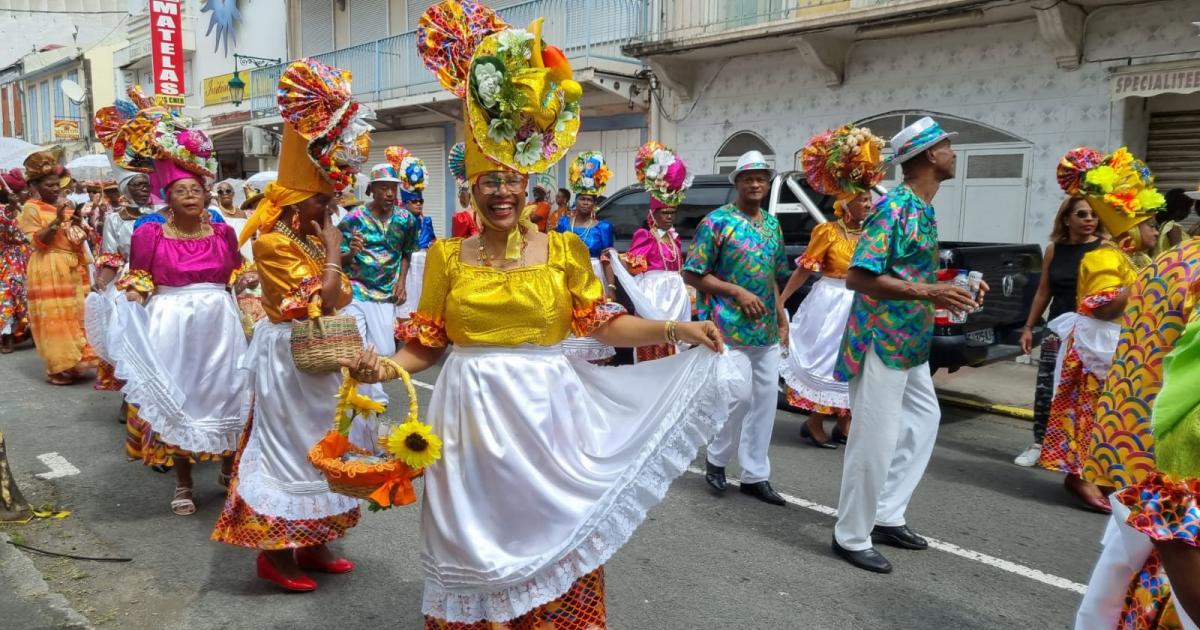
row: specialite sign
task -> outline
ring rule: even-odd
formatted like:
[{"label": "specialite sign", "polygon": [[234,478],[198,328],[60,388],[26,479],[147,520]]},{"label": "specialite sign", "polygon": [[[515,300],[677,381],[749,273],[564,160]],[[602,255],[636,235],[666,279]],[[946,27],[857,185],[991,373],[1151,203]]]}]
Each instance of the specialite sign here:
[{"label": "specialite sign", "polygon": [[182,45],[182,6],[179,0],[150,0],[151,46],[152,65],[156,95],[163,97],[162,101],[182,103],[185,93],[184,60]]}]

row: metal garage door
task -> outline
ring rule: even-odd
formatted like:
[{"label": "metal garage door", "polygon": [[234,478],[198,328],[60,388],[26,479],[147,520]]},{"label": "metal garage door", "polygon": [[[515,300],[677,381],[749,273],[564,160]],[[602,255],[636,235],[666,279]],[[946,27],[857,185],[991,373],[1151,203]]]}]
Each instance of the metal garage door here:
[{"label": "metal garage door", "polygon": [[1175,187],[1193,191],[1200,182],[1200,111],[1190,111],[1152,114],[1149,129],[1146,162],[1155,175],[1157,188],[1163,193]]},{"label": "metal garage door", "polygon": [[410,131],[388,132],[374,132],[371,136],[371,150],[369,159],[362,169],[367,173],[373,165],[384,162],[387,147],[395,145],[403,146],[424,161],[426,169],[426,186],[424,194],[424,213],[432,219],[435,232],[439,237],[448,237],[445,197],[445,190],[447,174],[445,162],[447,150],[443,142],[430,142],[430,137],[439,137],[444,133],[441,128]]}]

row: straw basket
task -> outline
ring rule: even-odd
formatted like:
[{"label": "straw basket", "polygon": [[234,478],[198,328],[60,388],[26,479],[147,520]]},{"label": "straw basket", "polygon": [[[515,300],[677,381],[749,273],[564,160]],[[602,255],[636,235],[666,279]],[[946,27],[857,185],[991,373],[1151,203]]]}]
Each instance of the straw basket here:
[{"label": "straw basket", "polygon": [[315,305],[316,314],[311,313],[308,320],[293,322],[291,332],[291,347],[294,363],[300,371],[310,373],[328,373],[340,371],[341,367],[339,363],[339,359],[352,359],[363,349],[363,342],[353,316],[320,316],[319,307]]},{"label": "straw basket", "polygon": [[[387,454],[382,462],[343,461],[342,457],[348,453],[370,456],[378,453],[361,448],[351,443],[348,438],[351,422],[339,423],[335,416],[334,427],[309,451],[309,460],[325,477],[332,492],[370,501],[372,509],[381,509],[414,503],[416,499],[411,480],[421,475],[421,470],[412,468],[403,462]],[[401,372],[401,377],[407,390],[409,401],[408,421],[416,421],[418,416],[417,398],[409,374]],[[347,375],[343,382],[343,392],[353,392],[359,384]]]}]

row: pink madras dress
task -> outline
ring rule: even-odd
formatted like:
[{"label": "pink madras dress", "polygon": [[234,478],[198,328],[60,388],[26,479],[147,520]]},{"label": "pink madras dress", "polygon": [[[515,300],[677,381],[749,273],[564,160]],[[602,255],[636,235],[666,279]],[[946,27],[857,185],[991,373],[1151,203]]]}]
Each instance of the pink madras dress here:
[{"label": "pink madras dress", "polygon": [[233,453],[249,411],[250,398],[245,377],[238,364],[247,347],[238,307],[226,283],[242,261],[233,229],[224,224],[211,224],[212,234],[194,241],[165,237],[162,224],[148,223],[137,228],[131,239],[130,270],[117,287],[123,290],[134,289],[148,296],[144,307],[135,302],[119,301],[114,315],[120,336],[110,349],[118,378],[126,381],[122,391],[130,404],[126,450],[129,457],[149,465],[170,463],[172,457],[187,456],[195,462]]}]

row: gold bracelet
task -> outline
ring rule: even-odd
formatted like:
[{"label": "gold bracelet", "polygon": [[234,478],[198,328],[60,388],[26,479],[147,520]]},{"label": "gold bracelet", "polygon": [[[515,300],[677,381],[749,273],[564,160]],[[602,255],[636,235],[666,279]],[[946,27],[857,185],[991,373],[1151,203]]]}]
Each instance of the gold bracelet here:
[{"label": "gold bracelet", "polygon": [[664,340],[666,343],[670,343],[671,333],[671,320],[664,321]]},{"label": "gold bracelet", "polygon": [[666,340],[668,344],[673,345],[678,344],[677,327],[677,323],[673,320],[668,320],[666,324]]}]

